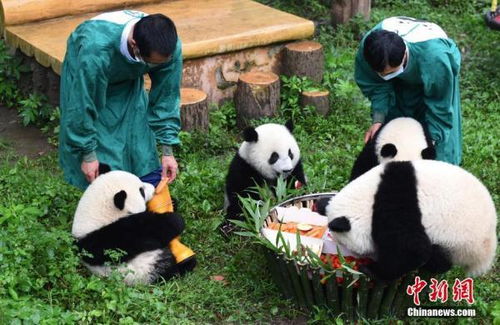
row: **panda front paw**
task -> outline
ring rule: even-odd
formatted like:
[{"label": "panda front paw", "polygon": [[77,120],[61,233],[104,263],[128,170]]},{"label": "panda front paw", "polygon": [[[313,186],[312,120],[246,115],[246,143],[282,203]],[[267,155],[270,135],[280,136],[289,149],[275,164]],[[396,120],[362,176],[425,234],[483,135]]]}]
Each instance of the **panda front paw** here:
[{"label": "panda front paw", "polygon": [[400,277],[398,276],[393,274],[389,274],[385,272],[382,272],[378,270],[378,265],[376,262],[374,263],[363,265],[359,265],[359,271],[363,273],[369,277],[370,278],[377,281],[377,283],[384,285],[386,285],[392,281]]},{"label": "panda front paw", "polygon": [[160,231],[162,235],[169,240],[170,240],[180,235],[183,231],[185,227],[185,222],[181,215],[177,213],[170,213],[166,213],[158,214],[158,219],[160,223],[158,231]]}]

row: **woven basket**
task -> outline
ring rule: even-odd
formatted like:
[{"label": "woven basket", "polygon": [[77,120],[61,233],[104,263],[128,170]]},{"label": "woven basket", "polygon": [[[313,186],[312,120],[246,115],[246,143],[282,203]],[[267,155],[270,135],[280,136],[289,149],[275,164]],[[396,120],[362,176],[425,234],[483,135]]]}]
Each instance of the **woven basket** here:
[{"label": "woven basket", "polygon": [[[350,272],[337,270],[333,272],[318,268],[314,268],[307,264],[300,263],[268,248],[264,248],[265,255],[273,278],[283,295],[288,299],[294,300],[299,307],[308,310],[312,310],[314,306],[322,306],[328,308],[334,316],[342,315],[346,320],[353,320],[363,318],[375,319],[390,316],[401,316],[406,309],[410,300],[406,293],[406,288],[414,279],[415,274],[409,274],[402,278],[387,284],[378,283],[364,275],[354,275]],[[317,193],[294,198],[277,205],[283,207],[311,208],[318,199],[332,197],[336,193]],[[265,221],[265,225],[276,220],[274,207]],[[356,278],[358,283],[349,286]]]}]

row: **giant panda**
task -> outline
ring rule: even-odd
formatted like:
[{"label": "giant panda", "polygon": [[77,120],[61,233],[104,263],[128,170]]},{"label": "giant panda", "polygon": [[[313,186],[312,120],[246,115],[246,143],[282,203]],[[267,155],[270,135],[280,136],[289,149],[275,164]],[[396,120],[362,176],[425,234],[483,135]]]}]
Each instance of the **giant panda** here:
[{"label": "giant panda", "polygon": [[155,189],[151,184],[142,182],[136,175],[123,171],[110,171],[99,176],[91,183],[83,194],[76,209],[72,226],[72,235],[76,238],[79,251],[85,251],[82,257],[84,263],[92,273],[101,276],[109,276],[116,265],[109,265],[112,261],[105,251],[110,250],[121,250],[123,254],[118,261],[118,270],[124,274],[124,281],[128,284],[146,284],[169,278],[187,271],[191,267],[187,265],[182,270],[176,263],[174,257],[168,247],[171,240],[178,236],[184,230],[184,222],[181,216],[175,213],[168,213],[160,214],[146,211],[146,202],[152,198]]},{"label": "giant panda", "polygon": [[426,127],[413,118],[405,117],[400,117],[392,120],[384,124],[377,132],[366,144],[356,160],[351,171],[350,181],[351,181],[382,162],[393,161],[403,161],[421,159],[436,159],[436,152],[430,134]]},{"label": "giant panda", "polygon": [[486,187],[473,175],[459,167],[444,162],[429,160],[415,160],[417,161],[393,162],[379,165],[352,181],[328,201],[321,213],[328,217],[330,230],[339,243],[359,255],[373,258],[376,262],[363,267],[362,271],[375,278],[387,281],[395,279],[412,270],[422,268],[434,273],[444,273],[454,265],[462,266],[471,275],[481,275],[490,269],[494,260],[497,242],[496,233],[496,213],[494,204]]},{"label": "giant panda", "polygon": [[228,229],[232,227],[228,220],[233,219],[242,219],[242,211],[238,196],[249,196],[255,199],[259,199],[258,195],[251,188],[257,185],[262,186],[266,184],[272,187],[276,185],[278,177],[282,175],[286,181],[295,180],[305,185],[306,181],[303,169],[299,147],[292,133],[293,129],[292,121],[288,121],[285,125],[270,123],[261,125],[255,128],[247,127],[243,132],[244,140],[231,162],[226,178],[225,189],[225,202],[226,220],[220,227],[223,233]]}]

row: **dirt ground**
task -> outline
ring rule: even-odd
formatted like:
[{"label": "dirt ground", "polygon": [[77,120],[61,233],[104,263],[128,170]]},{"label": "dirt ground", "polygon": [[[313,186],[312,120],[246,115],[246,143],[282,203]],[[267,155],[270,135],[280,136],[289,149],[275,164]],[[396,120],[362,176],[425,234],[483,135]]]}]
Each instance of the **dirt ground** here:
[{"label": "dirt ground", "polygon": [[0,152],[2,151],[12,149],[18,156],[26,156],[30,158],[35,158],[56,150],[56,148],[47,142],[47,137],[37,128],[30,126],[26,127],[22,125],[20,118],[19,118],[15,109],[9,109],[0,105]]}]

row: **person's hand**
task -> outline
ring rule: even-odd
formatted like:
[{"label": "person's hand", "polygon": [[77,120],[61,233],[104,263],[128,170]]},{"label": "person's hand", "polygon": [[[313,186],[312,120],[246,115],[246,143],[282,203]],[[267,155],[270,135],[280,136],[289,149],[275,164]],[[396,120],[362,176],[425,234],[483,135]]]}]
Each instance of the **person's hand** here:
[{"label": "person's hand", "polygon": [[168,183],[172,183],[175,179],[177,174],[178,165],[174,156],[164,156],[166,155],[162,156],[162,179],[163,179],[168,176]]},{"label": "person's hand", "polygon": [[86,178],[89,183],[91,183],[98,177],[99,173],[99,164],[98,160],[93,160],[95,161],[87,162],[83,161],[81,165],[81,169]]},{"label": "person's hand", "polygon": [[365,134],[364,141],[364,143],[367,143],[375,134],[380,128],[382,125],[383,124],[378,122],[373,124],[372,124],[370,128],[369,128]]}]

